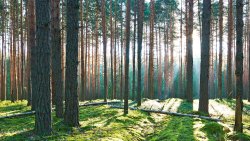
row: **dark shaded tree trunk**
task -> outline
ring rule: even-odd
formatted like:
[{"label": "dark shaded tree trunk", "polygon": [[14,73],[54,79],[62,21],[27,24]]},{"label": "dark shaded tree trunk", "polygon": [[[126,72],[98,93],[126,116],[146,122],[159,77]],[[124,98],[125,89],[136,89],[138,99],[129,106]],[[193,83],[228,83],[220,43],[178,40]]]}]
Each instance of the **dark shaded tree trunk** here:
[{"label": "dark shaded tree trunk", "polygon": [[155,2],[156,1],[152,0],[150,2],[150,42],[149,59],[149,65],[148,80],[149,78],[148,83],[148,91],[150,98],[153,98],[154,96],[154,71],[153,66],[154,62],[153,64],[154,54],[154,16],[155,12],[154,10]]},{"label": "dark shaded tree trunk", "polygon": [[[249,68],[248,66],[248,71],[249,75],[248,73],[249,81],[250,81],[250,13],[248,13],[248,59],[249,59],[248,61],[249,65],[248,63]],[[250,89],[249,89],[248,94],[248,102],[250,102]],[[248,12],[250,12],[250,3],[248,3]],[[247,83],[249,83],[249,88],[250,88],[250,82]]]},{"label": "dark shaded tree trunk", "polygon": [[[28,46],[27,55],[28,53],[27,61],[27,65],[28,69],[27,73],[28,87],[27,86],[28,92],[28,101],[31,101],[31,105],[32,105],[31,109],[34,110],[36,109],[36,100],[37,94],[36,96],[37,84],[35,83],[33,85],[33,81],[34,82],[37,82],[36,77],[36,71],[35,73],[36,67],[36,48],[35,39],[36,35],[35,12],[35,1],[30,1],[32,0],[28,1],[28,15],[29,27],[28,32],[29,30],[28,42]],[[31,88],[31,84],[32,82],[32,87]],[[31,82],[28,81],[32,80],[31,81]],[[30,70],[30,74],[29,72]]]},{"label": "dark shaded tree trunk", "polygon": [[79,104],[77,90],[77,76],[78,56],[78,30],[79,24],[78,26],[79,18],[79,0],[67,0],[67,4],[66,9],[67,13],[66,20],[66,29],[67,33],[66,46],[66,69],[65,90],[65,110],[64,121],[67,125],[76,127],[79,126]]},{"label": "dark shaded tree trunk", "polygon": [[102,0],[101,6],[102,22],[102,32],[103,36],[102,34],[103,40],[103,47],[104,63],[104,102],[107,102],[108,87],[107,84],[107,59],[106,55],[107,45],[106,28],[106,16],[105,12],[106,14],[105,9],[105,0]]},{"label": "dark shaded tree trunk", "polygon": [[83,0],[80,0],[80,27],[81,25],[80,30],[80,37],[81,53],[81,88],[79,96],[80,101],[81,100],[82,101],[86,100],[84,99],[85,93],[85,72],[84,69],[85,71],[84,67],[85,69],[84,65],[85,67],[84,59],[84,39],[83,35],[84,37],[83,28],[84,30],[83,23]]},{"label": "dark shaded tree trunk", "polygon": [[[60,25],[60,18],[59,20],[60,9],[59,4],[60,6],[60,0],[51,0],[51,24],[51,35],[52,55],[52,97],[53,95],[52,99],[55,103],[55,105],[56,117],[61,118],[63,117],[63,105],[62,86],[62,79],[61,60],[61,44]],[[54,97],[54,101],[53,99]]]},{"label": "dark shaded tree trunk", "polygon": [[235,73],[236,77],[236,102],[235,117],[235,121],[234,130],[237,132],[243,132],[242,113],[243,107],[243,103],[242,99],[243,95],[243,82],[242,78],[243,74],[243,0],[237,0],[236,3],[236,8],[237,6],[236,13],[236,53],[236,69]]},{"label": "dark shaded tree trunk", "polygon": [[138,23],[137,30],[137,40],[138,50],[138,54],[137,58],[138,57],[137,61],[138,69],[138,73],[137,90],[137,106],[141,106],[141,89],[142,83],[141,84],[142,79],[141,68],[142,61],[141,63],[142,57],[142,43],[143,31],[143,27],[144,11],[144,0],[137,0],[138,2],[138,18],[137,25]]},{"label": "dark shaded tree trunk", "polygon": [[193,32],[193,0],[189,0],[188,3],[188,11],[187,26],[185,26],[189,29],[186,29],[187,33],[187,71],[186,73],[187,79],[186,83],[187,87],[187,101],[189,102],[193,102],[193,46],[192,48],[193,42],[192,36]]},{"label": "dark shaded tree trunk", "polygon": [[210,43],[210,28],[211,10],[211,0],[203,0],[203,4],[202,21],[202,31],[201,56],[201,63],[200,70],[201,68],[200,77],[200,94],[199,107],[199,111],[202,112],[206,113],[210,112],[208,110],[208,89],[209,71],[209,61]]},{"label": "dark shaded tree trunk", "polygon": [[232,56],[232,47],[233,41],[232,37],[233,31],[233,6],[232,1],[234,0],[229,0],[228,7],[229,7],[228,16],[228,44],[227,61],[227,77],[228,75],[227,82],[227,98],[232,98],[233,94],[233,90],[232,86],[233,88],[232,81],[232,58],[231,60]]},{"label": "dark shaded tree trunk", "polygon": [[131,1],[129,0],[127,0],[126,7],[126,31],[125,35],[126,37],[126,47],[125,64],[125,81],[124,98],[124,115],[127,115],[128,113],[128,104],[129,88],[129,82],[128,84],[129,80],[129,56],[130,40],[130,20],[131,18],[130,11],[131,13],[130,9]]},{"label": "dark shaded tree trunk", "polygon": [[37,134],[43,134],[47,135],[51,134],[52,128],[51,108],[50,77],[50,57],[51,53],[50,40],[50,1],[48,0],[36,0],[36,28],[36,67],[34,72],[35,72],[37,79],[36,78],[37,82],[32,80],[32,86],[35,85],[37,89],[33,89],[33,94],[40,97],[36,99],[35,127],[35,130]]},{"label": "dark shaded tree trunk", "polygon": [[223,49],[222,51],[223,34],[223,0],[219,0],[219,63],[218,78],[218,96],[221,100],[222,96],[222,53]]}]

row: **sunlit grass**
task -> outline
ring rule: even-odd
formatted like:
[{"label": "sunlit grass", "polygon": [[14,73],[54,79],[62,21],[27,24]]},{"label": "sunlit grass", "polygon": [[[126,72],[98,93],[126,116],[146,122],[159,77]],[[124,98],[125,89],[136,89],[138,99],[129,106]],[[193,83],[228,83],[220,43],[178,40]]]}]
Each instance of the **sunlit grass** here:
[{"label": "sunlit grass", "polygon": [[[0,140],[64,140],[109,140],[113,141],[118,140],[130,141],[131,140],[135,141],[146,140],[159,140],[163,141],[187,140],[187,141],[198,140],[202,141],[209,140],[247,139],[250,137],[250,116],[244,113],[243,117],[244,129],[244,134],[236,134],[233,132],[234,116],[224,117],[223,123],[219,123],[193,118],[147,113],[139,111],[132,111],[130,110],[128,115],[124,117],[122,109],[113,109],[108,106],[90,106],[88,107],[80,107],[80,121],[81,127],[77,128],[71,128],[65,125],[62,120],[55,117],[53,112],[53,131],[51,136],[36,136],[33,131],[34,127],[34,115],[19,118],[1,119],[0,122]],[[197,99],[193,104],[180,99],[169,99],[164,101],[148,100],[144,101],[143,106],[148,109],[153,108],[160,110],[164,104],[164,110],[181,113],[200,114],[195,107],[197,106]],[[27,101],[12,103],[8,101],[6,102],[0,102],[0,113],[16,113],[28,110],[31,108],[26,106]],[[212,114],[217,113],[217,115],[224,112],[223,108],[231,109],[230,112],[235,110],[226,104],[211,99],[210,103],[216,108],[211,110]],[[93,102],[100,102],[103,100],[97,100]],[[221,108],[222,105],[226,107]]]}]

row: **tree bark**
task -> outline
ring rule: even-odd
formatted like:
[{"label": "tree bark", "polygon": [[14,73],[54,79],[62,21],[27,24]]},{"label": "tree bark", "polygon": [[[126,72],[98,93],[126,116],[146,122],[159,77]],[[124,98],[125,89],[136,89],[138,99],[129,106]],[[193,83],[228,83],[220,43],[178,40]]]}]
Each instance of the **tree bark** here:
[{"label": "tree bark", "polygon": [[59,4],[60,6],[60,0],[51,0],[51,18],[52,16],[51,22],[51,36],[52,54],[52,97],[53,95],[52,100],[54,97],[54,100],[56,108],[56,117],[61,118],[63,117],[63,105],[62,86],[62,79],[61,60],[61,44],[60,25],[60,18],[59,20],[60,9]]},{"label": "tree bark", "polygon": [[201,56],[201,63],[200,70],[201,68],[200,77],[200,92],[199,111],[201,112],[207,113],[209,112],[208,109],[208,88],[209,70],[209,61],[210,43],[210,28],[211,10],[211,0],[203,0],[203,4],[202,23],[202,37]]},{"label": "tree bark", "polygon": [[232,37],[233,31],[233,6],[232,1],[234,0],[229,0],[228,7],[229,7],[228,16],[228,44],[227,61],[227,77],[228,75],[227,82],[227,98],[231,99],[233,94],[232,81],[232,58],[231,60],[232,56],[232,47],[233,41]]},{"label": "tree bark", "polygon": [[105,9],[105,0],[102,0],[101,8],[102,18],[102,32],[103,36],[102,34],[103,40],[103,47],[104,63],[104,102],[107,102],[108,89],[107,82],[107,61],[106,52],[107,48],[106,50],[107,46],[106,48],[107,44],[106,29],[106,16],[105,12],[106,14]]},{"label": "tree bark", "polygon": [[219,54],[219,63],[218,78],[218,96],[221,100],[222,96],[222,53],[223,49],[222,51],[223,34],[223,0],[219,0],[219,51],[220,49]]},{"label": "tree bark", "polygon": [[67,4],[66,8],[67,12],[66,25],[67,36],[66,41],[66,70],[65,91],[65,111],[64,122],[70,126],[74,126],[75,127],[79,126],[79,104],[77,90],[77,76],[78,56],[78,30],[79,24],[78,26],[79,16],[79,0],[67,0]]},{"label": "tree bark", "polygon": [[154,65],[153,61],[154,57],[154,19],[155,15],[154,17],[155,12],[154,10],[155,2],[156,1],[152,0],[150,2],[150,42],[149,59],[149,66],[148,79],[149,77],[148,84],[148,91],[150,98],[154,98],[154,70],[153,65]]},{"label": "tree bark", "polygon": [[188,3],[188,11],[187,26],[185,26],[189,29],[186,29],[187,33],[187,71],[186,73],[187,79],[186,83],[187,87],[187,101],[189,102],[193,102],[193,46],[193,41],[192,37],[193,33],[193,0],[189,0]]},{"label": "tree bark", "polygon": [[125,81],[124,98],[124,115],[127,115],[128,113],[128,104],[129,88],[129,83],[128,85],[129,79],[129,56],[130,40],[130,20],[131,18],[130,11],[131,13],[130,9],[131,1],[129,0],[127,0],[126,7],[126,34],[125,32],[126,40],[126,47],[125,64]]},{"label": "tree bark", "polygon": [[137,35],[138,54],[137,64],[138,66],[138,73],[137,90],[137,106],[141,106],[141,87],[142,82],[141,84],[142,79],[141,68],[142,61],[141,63],[142,57],[141,58],[142,54],[142,45],[143,29],[143,25],[144,9],[144,0],[137,0],[138,4],[138,18],[137,23],[138,21],[137,32],[138,32]]},{"label": "tree bark", "polygon": [[51,134],[52,128],[51,109],[50,76],[50,57],[51,53],[50,40],[50,2],[49,0],[43,1],[45,0],[36,0],[36,28],[37,26],[36,35],[36,67],[34,73],[36,73],[37,78],[36,80],[38,81],[32,81],[32,86],[35,85],[37,89],[33,89],[33,93],[37,96],[39,96],[40,97],[36,99],[36,104],[35,125],[35,130],[37,134],[43,134],[47,135]]},{"label": "tree bark", "polygon": [[234,130],[242,133],[243,131],[242,115],[243,103],[242,99],[243,93],[243,85],[242,81],[243,69],[243,40],[242,42],[243,36],[243,0],[237,0],[236,3],[236,8],[237,6],[236,13],[236,53],[236,69],[235,73],[236,77],[236,102],[235,117],[235,121]]}]

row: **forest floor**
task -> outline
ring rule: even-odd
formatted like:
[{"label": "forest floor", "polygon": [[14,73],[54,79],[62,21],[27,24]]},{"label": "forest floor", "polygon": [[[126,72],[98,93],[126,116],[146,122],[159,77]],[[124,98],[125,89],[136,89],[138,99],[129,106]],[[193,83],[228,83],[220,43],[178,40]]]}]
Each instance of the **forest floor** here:
[{"label": "forest floor", "polygon": [[[80,107],[80,122],[81,126],[78,128],[70,128],[63,124],[63,120],[56,118],[53,111],[53,133],[49,136],[38,136],[33,133],[34,124],[34,115],[4,119],[0,119],[0,140],[7,140],[11,141],[22,140],[87,140],[92,141],[96,140],[111,141],[138,141],[142,140],[159,141],[190,141],[194,140],[203,141],[209,140],[213,141],[222,140],[243,140],[250,141],[250,103],[244,100],[243,118],[244,130],[244,134],[236,134],[233,132],[235,100],[209,100],[209,110],[210,116],[214,118],[221,118],[223,122],[216,122],[195,118],[175,116],[151,113],[148,113],[136,110],[130,110],[128,115],[124,117],[122,109],[116,109],[112,108],[108,105],[102,106],[96,106]],[[162,101],[145,99],[140,108],[147,109],[173,112],[195,114],[203,114],[198,112],[198,100],[194,100],[193,104],[192,104],[180,99],[169,99]],[[5,101],[0,103],[0,117],[12,114],[21,113],[30,109],[31,108],[26,106],[26,101],[20,101],[13,103],[9,101]],[[130,101],[130,106],[134,106],[136,104]]]}]

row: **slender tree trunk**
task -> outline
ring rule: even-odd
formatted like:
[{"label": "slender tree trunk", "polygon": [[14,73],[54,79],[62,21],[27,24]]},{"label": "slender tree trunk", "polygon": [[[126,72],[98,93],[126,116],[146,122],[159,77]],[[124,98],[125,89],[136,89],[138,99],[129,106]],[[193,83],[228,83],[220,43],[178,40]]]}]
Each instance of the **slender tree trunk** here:
[{"label": "slender tree trunk", "polygon": [[[248,3],[248,74],[249,72],[248,77],[249,79],[248,80],[249,88],[250,88],[250,81],[249,83],[250,79],[250,3]],[[249,89],[248,94],[248,102],[250,102],[250,89]]]},{"label": "slender tree trunk", "polygon": [[78,55],[78,35],[79,7],[79,0],[67,0],[67,5],[66,7],[67,11],[66,26],[67,34],[66,55],[66,71],[65,92],[65,96],[66,94],[65,101],[65,109],[64,122],[70,126],[75,126],[73,127],[79,126],[79,104],[77,90],[77,75]]},{"label": "slender tree trunk", "polygon": [[[36,96],[37,85],[33,82],[37,82],[36,78],[36,73],[35,71],[37,66],[36,61],[36,56],[37,56],[36,52],[37,48],[35,43],[36,41],[35,36],[36,38],[36,32],[35,11],[35,1],[28,1],[28,10],[29,16],[28,14],[29,24],[29,44],[28,49],[30,52],[28,51],[28,62],[27,67],[28,65],[28,72],[30,69],[30,74],[29,72],[27,76],[29,81],[30,80],[32,81],[29,83],[28,81],[28,91],[28,96],[31,102],[32,108],[30,109],[34,110],[36,109],[36,105],[37,103],[36,99],[37,95]],[[32,88],[31,85],[30,85],[32,82]],[[30,56],[30,60],[29,58]]]},{"label": "slender tree trunk", "polygon": [[107,102],[108,87],[107,84],[107,59],[106,54],[107,46],[106,48],[107,44],[106,29],[106,16],[105,12],[106,14],[105,9],[105,0],[102,0],[101,8],[102,16],[102,32],[103,36],[102,34],[103,40],[103,47],[104,63],[104,102]]},{"label": "slender tree trunk", "polygon": [[110,53],[111,61],[110,59],[111,63],[111,96],[112,100],[114,98],[113,91],[113,86],[114,88],[113,84],[114,86],[113,80],[114,82],[113,75],[113,46],[114,48],[113,43],[114,43],[113,40],[114,33],[113,32],[113,18],[112,14],[113,16],[112,9],[112,0],[110,0],[110,34],[111,32],[110,39],[110,46],[111,44],[110,49]]},{"label": "slender tree trunk", "polygon": [[201,57],[201,63],[200,70],[201,68],[200,77],[200,94],[199,107],[199,111],[202,112],[206,113],[210,112],[208,110],[208,89],[209,71],[209,61],[210,43],[210,28],[211,10],[211,0],[203,0],[203,4],[202,21],[202,38]]},{"label": "slender tree trunk", "polygon": [[40,96],[36,100],[36,104],[35,125],[35,130],[37,134],[43,134],[47,135],[51,134],[52,128],[51,107],[51,103],[50,82],[50,58],[51,52],[50,54],[51,49],[49,41],[50,39],[50,25],[49,27],[50,19],[50,6],[49,8],[50,3],[49,0],[43,1],[45,0],[36,0],[36,28],[37,26],[36,35],[36,60],[37,64],[34,72],[36,73],[37,77],[36,81],[32,81],[32,86],[37,85],[38,86],[34,87],[38,89],[33,89],[36,96]]},{"label": "slender tree trunk", "polygon": [[51,26],[52,29],[51,29],[52,55],[52,96],[53,96],[56,108],[56,116],[60,118],[64,117],[63,116],[63,105],[62,86],[62,79],[61,60],[61,45],[60,26],[60,22],[59,18],[60,10],[59,4],[60,6],[60,0],[51,0],[51,15],[52,19]]},{"label": "slender tree trunk", "polygon": [[117,46],[116,48],[117,42],[117,1],[115,0],[115,26],[114,24],[115,28],[114,31],[116,32],[114,34],[115,40],[114,44],[115,42],[114,49],[114,72],[113,81],[114,79],[113,93],[115,100],[117,97],[116,93],[116,89],[117,83],[116,85],[117,79],[117,75],[116,77],[117,69],[117,56],[116,52],[117,52],[116,50]]},{"label": "slender tree trunk", "polygon": [[233,41],[232,37],[233,31],[233,8],[232,1],[234,0],[229,0],[228,7],[229,7],[228,18],[228,44],[227,61],[227,77],[228,75],[227,82],[227,98],[232,98],[233,93],[232,82],[232,58],[231,60],[232,56],[232,47]]},{"label": "slender tree trunk", "polygon": [[[3,101],[6,99],[5,88],[5,64],[4,66],[5,62],[5,53],[4,53],[6,48],[5,39],[5,31],[6,33],[5,28],[5,8],[3,8],[1,12],[2,12],[2,23],[1,21],[2,27],[2,49],[0,50],[2,50],[1,54],[2,52],[1,61],[2,61],[1,64],[1,72],[0,70],[1,74],[0,73],[1,77],[1,82],[0,80],[1,84],[0,84],[1,86],[1,91],[0,89],[1,95],[0,94],[1,99],[0,100]],[[1,2],[2,6],[5,7],[5,0]]]},{"label": "slender tree trunk", "polygon": [[223,34],[223,0],[219,0],[219,51],[220,49],[219,54],[219,63],[218,78],[218,95],[221,100],[222,96],[222,50]]},{"label": "slender tree trunk", "polygon": [[137,90],[137,106],[141,106],[141,90],[142,82],[141,84],[142,78],[141,69],[142,51],[142,45],[143,29],[143,25],[144,9],[144,0],[137,0],[138,2],[138,18],[137,23],[138,21],[137,31],[138,32],[137,35],[138,55],[137,63],[138,67],[138,73]]},{"label": "slender tree trunk", "polygon": [[130,40],[130,18],[131,20],[130,9],[131,1],[129,0],[127,0],[126,9],[126,35],[125,33],[126,37],[126,53],[125,57],[126,55],[125,64],[125,81],[124,98],[124,115],[127,115],[128,113],[128,103],[129,87],[129,83],[128,85],[129,79],[129,56]]},{"label": "slender tree trunk", "polygon": [[64,35],[65,31],[64,18],[65,17],[64,14],[64,5],[66,5],[65,2],[65,0],[62,0],[61,16],[62,21],[61,24],[61,29],[62,27],[61,34],[61,63],[62,79],[62,91],[63,99],[65,99],[65,48],[64,43],[65,37],[64,39],[65,33]]},{"label": "slender tree trunk", "polygon": [[193,0],[189,0],[188,3],[188,19],[187,24],[189,24],[185,27],[189,28],[185,30],[189,31],[187,33],[187,75],[186,73],[187,77],[187,101],[189,102],[193,102],[193,46],[192,48],[193,42],[192,36],[193,34]]},{"label": "slender tree trunk", "polygon": [[236,34],[237,32],[236,39],[236,69],[235,73],[236,77],[236,102],[235,119],[235,123],[234,130],[238,132],[243,132],[242,115],[243,103],[242,99],[243,93],[243,85],[242,81],[243,69],[243,40],[242,42],[243,36],[243,0],[237,0],[236,3],[236,8],[237,6],[236,13]]},{"label": "slender tree trunk", "polygon": [[84,85],[85,87],[85,79],[84,64],[85,66],[84,61],[84,39],[83,34],[84,36],[83,29],[83,0],[80,0],[80,27],[81,25],[80,32],[80,37],[81,53],[81,90],[79,95],[79,99],[82,101],[85,100],[84,97],[85,93],[83,92],[85,92],[84,87],[85,89]]},{"label": "slender tree trunk", "polygon": [[161,100],[162,96],[161,98],[162,94],[162,58],[161,54],[162,56],[161,49],[161,34],[160,25],[158,25],[158,31],[159,29],[158,33],[159,37],[158,35],[159,40],[158,38],[159,42],[159,51],[158,49],[159,57],[159,66],[158,64],[159,68],[158,71],[159,69],[158,76],[158,98],[160,98]]},{"label": "slender tree trunk", "polygon": [[134,24],[134,28],[133,41],[133,71],[132,86],[132,100],[135,100],[135,56],[136,52],[135,54],[136,46],[136,9],[137,11],[136,7],[137,9],[136,4],[137,6],[137,0],[135,0],[134,3],[134,22],[133,20]]},{"label": "slender tree trunk", "polygon": [[[98,32],[99,24],[98,20],[99,16],[99,10],[98,12],[99,8],[98,10],[99,5],[97,1],[96,2],[96,7],[95,11],[96,9],[95,20],[96,20],[95,23],[95,39],[96,43],[95,58],[95,79],[94,77],[95,81],[95,86],[99,87],[98,84],[99,78],[99,74],[100,72],[98,70],[98,64],[99,60],[98,62],[99,54],[98,52],[99,48],[99,37]],[[99,98],[99,90],[97,87],[96,91],[97,90],[95,95],[96,95],[95,99]]]},{"label": "slender tree trunk", "polygon": [[150,96],[150,98],[154,98],[154,71],[153,67],[154,63],[153,64],[154,54],[154,15],[155,11],[154,10],[155,2],[156,1],[152,0],[150,2],[150,42],[149,59],[149,66],[148,79],[149,77],[148,84],[148,92]]},{"label": "slender tree trunk", "polygon": [[23,79],[24,67],[23,69],[24,65],[24,48],[23,33],[23,0],[21,0],[21,6],[20,11],[21,15],[20,19],[21,21],[20,25],[21,23],[20,27],[21,25],[20,29],[21,27],[20,31],[21,29],[20,33],[21,31],[20,35],[21,33],[21,49],[20,47],[21,51],[20,57],[21,59],[21,66],[20,73],[21,73],[20,75],[21,79],[20,77],[21,85],[20,89],[21,95],[21,99],[24,99],[24,88],[23,90],[24,86],[24,82]]},{"label": "slender tree trunk", "polygon": [[[122,101],[123,97],[123,19],[121,19],[121,28],[120,26],[121,34],[121,56],[120,60],[121,58],[120,67],[120,72],[121,70],[120,79],[120,97]],[[122,8],[123,4],[121,2],[121,15],[120,15],[122,18]]]}]

